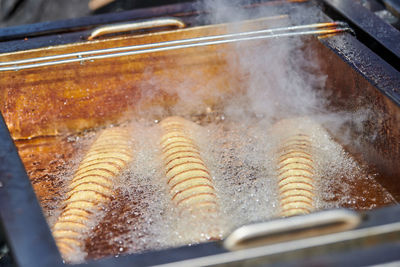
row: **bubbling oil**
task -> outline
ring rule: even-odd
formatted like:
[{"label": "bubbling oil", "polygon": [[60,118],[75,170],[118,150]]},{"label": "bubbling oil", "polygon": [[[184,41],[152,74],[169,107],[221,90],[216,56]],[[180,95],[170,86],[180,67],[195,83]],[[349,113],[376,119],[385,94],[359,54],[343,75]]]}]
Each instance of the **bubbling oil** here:
[{"label": "bubbling oil", "polygon": [[[134,121],[129,123],[134,150],[134,159],[114,184],[114,196],[111,202],[94,213],[92,217],[92,227],[86,237],[85,246],[73,262],[82,262],[84,258],[101,258],[106,256],[137,253],[199,243],[199,235],[203,241],[210,240],[210,229],[215,226],[220,230],[219,237],[224,238],[237,227],[256,222],[264,221],[279,217],[279,198],[276,157],[275,153],[277,145],[284,136],[270,131],[272,121],[260,118],[251,118],[245,123],[239,123],[221,115],[219,119],[200,121],[189,128],[188,133],[198,146],[201,156],[211,175],[220,205],[217,215],[206,220],[190,213],[183,213],[172,203],[163,167],[162,154],[160,143],[161,131],[157,121],[143,120]],[[311,119],[301,117],[295,127],[299,127],[310,135],[315,161],[315,209],[319,210],[344,207],[360,210],[373,208],[393,203],[394,199],[374,178],[375,174],[343,149],[322,126],[310,127],[316,123]],[[75,146],[80,152],[72,162],[75,167],[93,139],[94,133],[89,133],[75,140]],[[71,171],[58,177],[66,185],[71,178]],[[50,207],[50,214],[58,214],[57,207]],[[49,216],[49,222],[53,221],[53,216]]]},{"label": "bubbling oil", "polygon": [[[278,119],[253,117],[249,116],[246,121],[239,121],[222,113],[208,113],[202,116],[185,117],[193,122],[186,132],[199,148],[200,155],[210,173],[218,200],[219,211],[210,217],[183,212],[172,203],[164,168],[160,139],[162,132],[158,121],[143,118],[119,126],[130,128],[134,158],[129,165],[115,181],[113,189],[114,194],[110,202],[93,211],[90,221],[90,230],[82,236],[85,244],[69,261],[75,263],[82,262],[86,259],[94,259],[195,244],[201,241],[211,241],[215,239],[214,229],[218,229],[218,237],[222,239],[238,227],[256,222],[271,220],[280,216],[280,209],[276,155],[277,148],[288,133],[302,131],[309,136],[312,147],[315,171],[313,178],[315,183],[314,210],[320,210],[344,207],[359,210],[370,209],[395,203],[394,198],[374,179],[378,174],[372,171],[359,159],[354,158],[339,143],[334,140],[318,117],[291,118],[291,126],[277,132],[271,130]],[[46,146],[31,142],[17,143],[19,152],[37,192],[50,227],[51,228],[62,209],[61,204],[65,196],[66,189],[86,152],[101,130],[44,142]],[[54,158],[61,162],[60,167],[52,167]],[[43,193],[46,189],[54,195]]]}]

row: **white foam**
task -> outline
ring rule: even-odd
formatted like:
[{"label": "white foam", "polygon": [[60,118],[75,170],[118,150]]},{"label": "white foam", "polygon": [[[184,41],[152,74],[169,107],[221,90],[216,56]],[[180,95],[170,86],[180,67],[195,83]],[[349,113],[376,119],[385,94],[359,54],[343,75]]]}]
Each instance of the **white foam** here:
[{"label": "white foam", "polygon": [[[226,237],[231,231],[240,226],[256,222],[269,220],[279,216],[279,202],[277,186],[276,159],[276,149],[286,134],[272,134],[270,130],[275,121],[268,118],[249,117],[247,121],[240,122],[222,113],[224,120],[199,126],[193,125],[188,132],[200,149],[201,156],[210,171],[220,203],[220,212],[214,217],[204,220],[179,212],[171,202],[164,171],[159,142],[161,134],[159,125],[152,120],[133,121],[129,126],[132,130],[132,144],[135,156],[129,167],[115,182],[115,192],[120,192],[112,202],[98,210],[91,218],[91,230],[88,234],[88,238],[94,238],[96,233],[93,229],[100,227],[102,218],[118,210],[124,213],[115,215],[120,218],[111,224],[107,243],[118,248],[118,254],[135,253],[198,243],[199,235],[203,241],[209,240],[208,234],[213,227],[218,228],[221,239]],[[316,205],[317,210],[333,208],[344,206],[359,209],[374,208],[378,202],[392,203],[393,199],[387,191],[375,181],[374,177],[338,144],[320,124],[314,123],[312,119],[300,118],[287,132],[303,131],[310,136],[316,167],[315,179],[317,192]],[[367,185],[368,189],[379,195],[377,200],[368,198],[368,192],[354,192],[359,183]],[[84,152],[93,139],[93,134],[77,141]],[[82,262],[86,254],[83,248],[70,261],[75,263]],[[61,178],[66,185],[71,178],[69,174]],[[82,151],[74,162],[77,167]],[[48,221],[54,221],[55,211]],[[122,205],[127,205],[122,209],[118,209]],[[115,232],[111,229],[123,229]]]}]

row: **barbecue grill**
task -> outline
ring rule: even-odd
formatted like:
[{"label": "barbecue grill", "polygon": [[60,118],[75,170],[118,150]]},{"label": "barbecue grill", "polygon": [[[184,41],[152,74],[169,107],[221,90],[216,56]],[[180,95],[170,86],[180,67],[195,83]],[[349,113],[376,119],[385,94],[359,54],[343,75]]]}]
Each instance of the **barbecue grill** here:
[{"label": "barbecue grill", "polygon": [[[400,184],[396,181],[400,175],[400,71],[400,33],[354,1],[347,0],[319,1],[257,1],[240,7],[249,10],[272,7],[273,12],[254,19],[240,22],[240,30],[232,30],[229,23],[222,21],[212,25],[205,23],[208,12],[197,4],[185,3],[56,22],[13,27],[0,30],[0,86],[2,94],[1,106],[2,118],[0,125],[0,203],[1,225],[4,238],[3,260],[18,266],[69,266],[63,262],[38,200],[47,194],[38,187],[34,190],[17,150],[24,141],[40,142],[41,138],[81,132],[113,123],[117,124],[156,103],[165,107],[174,103],[174,98],[163,94],[147,102],[138,104],[141,94],[140,81],[146,78],[146,66],[150,63],[160,79],[171,76],[184,76],[188,68],[198,68],[202,76],[206,75],[219,89],[228,85],[239,91],[240,79],[227,81],[226,71],[220,49],[230,50],[228,44],[245,42],[250,46],[265,40],[295,36],[303,38],[306,47],[317,55],[321,73],[326,74],[325,91],[329,93],[330,107],[334,110],[353,112],[362,107],[368,107],[371,111],[364,122],[363,132],[357,143],[349,143],[335,136],[340,143],[346,143],[346,151],[359,156],[380,175],[375,179],[393,195],[395,203],[400,199]],[[339,264],[356,266],[398,261],[400,245],[400,207],[394,205],[363,211],[336,209],[318,212],[307,215],[246,225],[234,231],[223,240],[188,246],[88,261],[83,266],[169,265],[173,266],[234,265],[335,265]],[[322,16],[327,21],[320,24],[313,23],[291,26],[287,25],[288,14],[276,14],[277,10],[295,9],[300,6],[306,6]],[[61,93],[76,92],[82,88],[88,88],[89,93],[97,94],[95,98],[70,98],[68,104],[62,101],[66,98],[55,93],[53,88],[64,88]],[[200,77],[193,77],[199,81],[193,88],[200,91],[208,85]],[[351,136],[360,136],[356,126],[349,124]],[[212,105],[218,105],[217,100],[212,97],[206,100]],[[368,138],[376,133],[378,138]]]}]

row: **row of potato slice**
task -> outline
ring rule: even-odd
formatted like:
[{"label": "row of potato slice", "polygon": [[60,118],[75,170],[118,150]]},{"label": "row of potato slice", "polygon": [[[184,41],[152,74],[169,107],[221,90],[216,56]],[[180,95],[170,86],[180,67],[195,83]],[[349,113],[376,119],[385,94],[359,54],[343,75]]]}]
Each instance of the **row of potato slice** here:
[{"label": "row of potato slice", "polygon": [[[66,198],[63,203],[62,211],[52,229],[55,240],[64,259],[68,260],[84,246],[82,237],[90,230],[89,219],[94,210],[107,203],[113,195],[113,185],[119,174],[127,167],[134,156],[134,150],[131,145],[130,135],[128,129],[121,127],[114,127],[103,130],[94,141],[80,163],[68,188]],[[164,164],[165,180],[169,190],[172,203],[181,211],[196,214],[210,214],[217,213],[219,209],[218,197],[214,187],[213,179],[201,156],[199,148],[188,130],[193,123],[183,118],[174,116],[164,119],[160,124],[162,131],[160,142]],[[280,201],[280,215],[284,217],[310,213],[314,208],[314,161],[311,149],[312,144],[309,136],[300,130],[293,130],[281,143],[277,152],[277,173]],[[293,129],[290,125],[294,120],[283,120],[274,126],[277,132]],[[210,234],[211,238],[218,239],[218,235],[214,237]]]}]

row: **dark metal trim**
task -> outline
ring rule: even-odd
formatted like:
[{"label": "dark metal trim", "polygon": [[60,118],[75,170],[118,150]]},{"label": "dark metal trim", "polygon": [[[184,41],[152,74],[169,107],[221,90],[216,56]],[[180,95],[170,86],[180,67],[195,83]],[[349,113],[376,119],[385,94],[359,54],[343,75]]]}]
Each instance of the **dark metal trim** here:
[{"label": "dark metal trim", "polygon": [[110,258],[101,260],[93,261],[87,261],[89,262],[73,267],[100,267],[119,266],[123,267],[134,266],[151,266],[172,263],[183,261],[189,259],[194,259],[200,257],[205,257],[219,254],[227,252],[222,246],[219,242],[212,242],[210,243],[198,244],[198,245],[175,248],[168,249],[159,251],[148,252],[140,254],[135,254],[123,256],[119,256],[118,258]]},{"label": "dark metal trim", "polygon": [[371,52],[371,50],[352,36],[348,34],[341,34],[329,38],[321,39],[322,43],[332,50],[354,69],[358,72],[372,84],[400,107],[400,72],[376,54]]},{"label": "dark metal trim", "polygon": [[357,37],[373,51],[389,63],[399,71],[400,71],[400,32],[392,26],[386,23],[372,12],[365,8],[356,1],[352,0],[324,0],[323,5],[328,15],[334,19],[345,20],[356,33]]},{"label": "dark metal trim", "polygon": [[[273,266],[311,266],[307,264],[319,262],[325,266],[338,266],[334,263],[340,263],[340,266],[359,266],[367,264],[391,261],[400,260],[400,254],[394,252],[400,245],[399,241],[395,243],[391,242],[380,245],[376,248],[370,244],[360,241],[352,250],[346,249],[346,243],[339,245],[340,249],[333,254],[327,252],[330,246],[335,247],[335,244],[329,245],[322,249],[320,255],[311,257],[307,257],[308,253],[300,256],[302,250],[310,250],[308,249],[302,249],[296,252],[295,258],[290,256],[290,252],[282,253],[282,257],[273,255],[265,256],[265,260],[269,259]],[[224,249],[221,242],[213,242],[211,243],[201,244],[189,247],[189,246],[146,253],[121,256],[118,259],[112,258],[95,261],[90,261],[75,267],[86,267],[129,266],[149,266],[165,264],[176,264],[180,266],[186,266],[182,263],[188,260],[218,255],[222,257],[226,256],[226,264],[216,264],[218,265],[228,266],[231,264],[229,256],[231,254],[228,250]],[[367,212],[361,215],[365,219],[359,229],[368,228],[376,226],[383,226],[398,222],[398,212],[400,212],[400,206],[393,206],[379,209]],[[355,257],[353,253],[354,249],[357,255],[364,255],[369,256],[362,259]],[[236,264],[246,264],[246,259]],[[382,251],[389,253],[383,257],[382,255]],[[260,259],[261,263],[264,260]]]},{"label": "dark metal trim", "polygon": [[4,230],[5,237],[15,262],[19,266],[36,266],[41,267],[50,266],[58,266],[62,264],[61,258],[34,191],[23,165],[20,159],[7,127],[2,116],[0,116],[0,216]]}]

